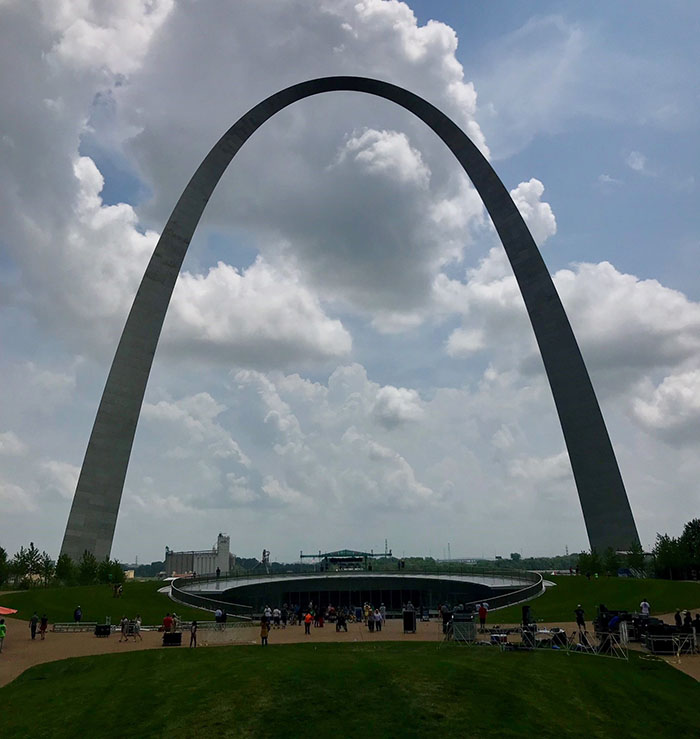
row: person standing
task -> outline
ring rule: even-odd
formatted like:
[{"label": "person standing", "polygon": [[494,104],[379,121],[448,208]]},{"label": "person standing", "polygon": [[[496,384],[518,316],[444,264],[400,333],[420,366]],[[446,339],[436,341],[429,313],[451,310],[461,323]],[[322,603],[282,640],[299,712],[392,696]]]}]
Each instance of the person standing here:
[{"label": "person standing", "polygon": [[380,633],[382,629],[383,621],[382,616],[379,609],[375,609],[374,614],[375,626],[375,630]]},{"label": "person standing", "polygon": [[163,620],[162,627],[163,632],[168,633],[173,630],[173,617],[168,612]]},{"label": "person standing", "polygon": [[261,629],[260,633],[261,639],[261,645],[265,646],[268,645],[269,625],[267,620],[264,616],[261,621]]},{"label": "person standing", "polygon": [[4,617],[0,621],[0,653],[2,653],[3,646],[6,635],[7,629]]},{"label": "person standing", "polygon": [[274,628],[278,629],[280,628],[281,616],[281,612],[279,608],[275,607],[273,610],[273,620]]},{"label": "person standing", "polygon": [[140,615],[141,614],[137,614],[134,621],[134,625],[133,629],[134,641],[138,637],[139,641],[143,641],[140,631],[141,631],[141,627],[142,621]]},{"label": "person standing", "polygon": [[451,620],[452,615],[450,611],[449,607],[447,603],[443,603],[440,609],[441,614],[443,623],[443,633],[447,633],[449,621]]},{"label": "person standing", "polygon": [[338,612],[336,623],[336,630],[338,633],[342,629],[347,633],[347,616],[344,608]]},{"label": "person standing", "polygon": [[676,627],[680,629],[682,626],[682,621],[681,610],[679,609],[678,608],[674,616],[675,623]]},{"label": "person standing", "polygon": [[30,620],[29,625],[31,635],[31,639],[34,640],[36,635],[37,626],[39,621],[39,618],[35,610]]},{"label": "person standing", "polygon": [[120,637],[119,642],[128,641],[128,618],[124,615],[120,621]]},{"label": "person standing", "polygon": [[650,614],[650,605],[647,599],[645,597],[640,604],[641,619],[642,623],[645,627],[647,626]]},{"label": "person standing", "polygon": [[74,611],[74,621],[79,624],[82,618],[82,611],[80,605],[78,605],[76,609]]},{"label": "person standing", "polygon": [[190,628],[190,648],[197,647],[197,632],[198,628],[196,620],[192,620]]},{"label": "person standing", "polygon": [[311,613],[307,611],[307,612],[304,618],[305,635],[310,635],[310,630],[312,619]]},{"label": "person standing", "polygon": [[585,613],[580,603],[578,605],[574,612],[576,616],[576,620],[577,628],[581,631],[585,632],[586,628],[585,619],[584,617]]},{"label": "person standing", "polygon": [[482,633],[485,631],[487,612],[486,604],[484,603],[479,605],[478,613],[480,624],[480,632]]},{"label": "person standing", "polygon": [[48,619],[46,614],[43,614],[40,620],[39,627],[40,634],[41,640],[44,640],[48,625]]}]

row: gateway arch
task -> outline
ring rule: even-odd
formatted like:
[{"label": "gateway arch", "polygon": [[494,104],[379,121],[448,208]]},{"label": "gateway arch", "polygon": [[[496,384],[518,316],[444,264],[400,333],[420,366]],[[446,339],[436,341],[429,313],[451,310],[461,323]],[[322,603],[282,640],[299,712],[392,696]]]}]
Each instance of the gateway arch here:
[{"label": "gateway arch", "polygon": [[265,99],[240,118],[219,140],[200,165],[178,201],[160,237],[140,285],[119,342],[93,426],[69,516],[61,551],[77,561],[86,549],[101,559],[110,554],[126,473],[145,390],[166,312],[187,249],[207,202],[228,165],[247,139],[267,120],[292,103],[317,94],[335,91],[354,91],[378,96],[393,102],[415,114],[443,140],[467,173],[490,215],[514,271],[535,334],[555,402],[572,467],[591,547],[625,549],[639,540],[624,485],[594,390],[570,325],[547,268],[530,233],[505,186],[476,146],[452,120],[431,104],[403,88],[375,79],[342,76],[321,78],[293,85]]}]

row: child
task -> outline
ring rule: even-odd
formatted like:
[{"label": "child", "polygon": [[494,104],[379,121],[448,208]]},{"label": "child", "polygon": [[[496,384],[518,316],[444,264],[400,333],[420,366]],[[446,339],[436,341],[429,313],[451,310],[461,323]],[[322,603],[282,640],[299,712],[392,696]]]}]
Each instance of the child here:
[{"label": "child", "polygon": [[261,622],[261,629],[260,633],[261,639],[261,644],[264,646],[268,644],[269,625],[267,619],[263,618]]}]

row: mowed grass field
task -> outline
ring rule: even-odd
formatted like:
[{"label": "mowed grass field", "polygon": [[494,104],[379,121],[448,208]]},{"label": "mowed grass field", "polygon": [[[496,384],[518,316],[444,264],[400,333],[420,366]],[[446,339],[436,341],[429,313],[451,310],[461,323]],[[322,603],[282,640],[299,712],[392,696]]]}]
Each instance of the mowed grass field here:
[{"label": "mowed grass field", "polygon": [[[545,576],[546,579],[556,583],[555,587],[549,587],[543,596],[529,602],[533,616],[537,621],[552,622],[570,622],[575,620],[574,610],[580,602],[589,621],[595,617],[597,606],[602,603],[612,610],[638,611],[642,599],[646,597],[650,603],[653,614],[666,614],[681,608],[700,613],[700,582],[681,582],[664,580],[608,577],[588,580],[583,576]],[[488,619],[490,623],[519,623],[521,619],[521,605],[492,612]]]},{"label": "mowed grass field", "polygon": [[461,647],[453,645],[383,643],[251,646],[149,651],[65,660],[34,667],[0,690],[2,737],[161,737],[229,736],[233,737],[328,736],[601,737],[700,736],[700,684],[660,661],[650,661],[632,653],[630,662],[554,652],[505,653],[491,647]]},{"label": "mowed grass field", "polygon": [[124,614],[131,619],[140,613],[144,625],[160,624],[166,613],[175,611],[182,619],[213,620],[213,614],[175,603],[165,594],[156,592],[166,584],[159,581],[129,582],[124,584],[122,598],[113,598],[112,585],[101,585],[66,587],[35,588],[25,591],[8,594],[0,593],[0,605],[17,609],[16,617],[28,620],[36,609],[39,616],[46,612],[50,623],[72,621],[74,609],[80,604],[83,621],[105,623],[105,616],[110,616],[113,623],[118,623]]}]

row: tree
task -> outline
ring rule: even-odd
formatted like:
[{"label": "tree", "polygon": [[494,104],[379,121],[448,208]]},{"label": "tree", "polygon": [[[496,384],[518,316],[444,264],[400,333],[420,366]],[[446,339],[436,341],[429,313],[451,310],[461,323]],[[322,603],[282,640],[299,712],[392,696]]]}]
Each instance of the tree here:
[{"label": "tree", "polygon": [[521,559],[521,554],[516,552],[514,552],[510,554],[510,559],[515,562],[519,562]]},{"label": "tree", "polygon": [[29,572],[29,562],[27,550],[22,545],[17,553],[16,552],[10,564],[10,570],[15,583],[23,581],[27,579]]},{"label": "tree", "polygon": [[115,559],[110,562],[110,566],[111,582],[122,584],[125,580],[125,574],[124,569],[122,565],[119,561]]},{"label": "tree", "polygon": [[41,554],[33,542],[30,542],[30,547],[26,550],[27,562],[27,567],[29,575],[40,575],[42,570]]},{"label": "tree", "polygon": [[613,547],[609,547],[604,551],[603,562],[603,571],[610,576],[616,576],[621,564],[621,559]]},{"label": "tree", "polygon": [[46,587],[54,576],[56,571],[55,563],[47,552],[44,550],[40,556],[40,573]]},{"label": "tree", "polygon": [[78,564],[78,577],[80,584],[85,585],[92,584],[97,580],[98,566],[98,562],[94,554],[86,550],[85,550]]},{"label": "tree", "polygon": [[108,556],[105,556],[105,559],[99,562],[97,570],[97,578],[100,583],[109,584],[119,584],[123,583],[125,578],[124,573],[124,569],[118,560],[110,560]]},{"label": "tree", "polygon": [[111,582],[111,562],[108,556],[105,556],[104,560],[100,561],[97,568],[97,578],[99,582],[105,584]]},{"label": "tree", "polygon": [[77,575],[76,571],[76,567],[71,558],[68,554],[63,553],[59,555],[56,565],[55,571],[56,577],[66,585],[71,584],[75,581]]},{"label": "tree", "polygon": [[657,534],[657,540],[653,551],[654,559],[654,564],[657,576],[672,579],[682,577],[682,570],[683,560],[681,546],[679,540],[672,537],[666,534]]},{"label": "tree", "polygon": [[687,564],[694,567],[700,566],[700,519],[696,518],[685,524],[683,532],[680,538],[680,541],[683,553],[687,558]]},{"label": "tree", "polygon": [[9,578],[10,570],[9,563],[6,550],[0,546],[0,585],[6,583]]},{"label": "tree", "polygon": [[603,564],[600,557],[594,548],[590,553],[584,552],[578,555],[578,564],[581,574],[590,575],[604,571]]},{"label": "tree", "polygon": [[644,573],[645,565],[645,558],[643,549],[641,545],[637,540],[630,545],[626,558],[626,563],[629,569],[639,572]]}]

